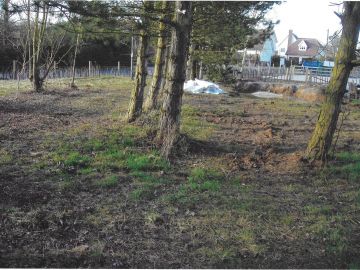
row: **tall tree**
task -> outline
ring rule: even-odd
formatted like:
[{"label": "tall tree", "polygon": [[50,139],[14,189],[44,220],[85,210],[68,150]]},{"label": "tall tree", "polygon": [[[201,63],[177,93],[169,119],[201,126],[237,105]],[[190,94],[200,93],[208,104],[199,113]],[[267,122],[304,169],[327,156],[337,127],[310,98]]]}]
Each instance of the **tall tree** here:
[{"label": "tall tree", "polygon": [[162,12],[161,19],[159,23],[159,35],[157,43],[157,51],[156,55],[154,71],[151,85],[147,99],[145,103],[145,110],[150,110],[156,108],[158,96],[160,89],[166,62],[165,55],[166,51],[167,39],[167,29],[165,21],[169,21],[169,13],[170,1],[164,0],[162,2],[162,8],[161,6]]},{"label": "tall tree", "polygon": [[6,46],[7,42],[9,27],[9,4],[10,0],[3,0],[2,3],[1,7],[3,12],[3,18],[2,35],[2,45],[5,46]]},{"label": "tall tree", "polygon": [[165,96],[162,108],[160,123],[159,138],[162,143],[162,147],[161,152],[163,156],[168,157],[172,150],[173,146],[177,139],[179,134],[181,109],[182,101],[183,89],[186,73],[186,63],[188,54],[190,35],[192,24],[192,2],[188,1],[177,1],[175,5],[175,10],[172,22],[173,27],[171,31],[171,44],[169,56],[169,69],[166,76]]},{"label": "tall tree", "polygon": [[[40,59],[43,47],[43,43],[48,20],[49,11],[49,7],[45,1],[39,2],[41,1],[35,1],[35,15],[34,26],[32,36],[32,53],[31,57],[32,61],[32,75],[30,78],[33,84],[33,91],[39,92],[43,90],[43,80],[40,76]],[[42,19],[38,18],[42,15]]]},{"label": "tall tree", "polygon": [[146,15],[147,13],[152,11],[153,6],[153,2],[149,1],[144,2],[143,16],[141,17],[139,42],[137,54],[137,60],[135,78],[135,85],[132,91],[131,96],[128,112],[127,119],[128,122],[132,122],[141,114],[142,110],[144,93],[144,89],[146,85],[147,69],[147,54],[150,36],[149,31],[149,20]]},{"label": "tall tree", "polygon": [[349,75],[353,67],[358,64],[355,54],[356,46],[359,37],[360,23],[360,2],[344,2],[344,9],[343,13],[337,15],[341,18],[342,28],[342,33],[338,50],[336,56],[335,63],[329,83],[326,89],[326,98],[321,107],[317,123],[315,129],[309,142],[306,152],[306,157],[311,160],[317,160],[326,161],[329,151],[331,147],[334,133],[336,129],[340,109],[341,101],[344,95]]},{"label": "tall tree", "polygon": [[248,37],[254,35],[257,31],[259,24],[263,25],[262,38],[264,39],[272,32],[274,23],[266,19],[267,12],[277,3],[269,1],[197,1],[193,3],[194,7],[194,23],[191,36],[191,51],[188,64],[188,79],[196,77],[196,64],[202,62],[207,72],[207,76],[213,80],[221,80],[223,75],[220,71],[223,64],[228,65],[235,51],[239,49],[243,49],[247,44]]}]

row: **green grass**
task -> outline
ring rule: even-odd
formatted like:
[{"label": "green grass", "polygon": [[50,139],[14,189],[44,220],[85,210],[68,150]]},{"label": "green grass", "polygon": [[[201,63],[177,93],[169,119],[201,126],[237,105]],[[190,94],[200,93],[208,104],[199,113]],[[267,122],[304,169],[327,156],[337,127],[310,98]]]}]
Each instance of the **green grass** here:
[{"label": "green grass", "polygon": [[154,175],[150,172],[147,172],[135,171],[129,174],[133,177],[134,186],[134,189],[131,191],[130,196],[132,199],[136,200],[151,199],[155,197],[155,192],[160,191],[158,190],[162,188],[160,187],[165,187],[166,185],[171,183],[172,182],[168,180],[162,177],[161,177]]},{"label": "green grass", "polygon": [[351,104],[356,105],[360,105],[360,99],[353,99],[352,101],[351,99]]},{"label": "green grass", "polygon": [[116,175],[111,175],[96,181],[95,184],[96,186],[105,188],[109,188],[114,187],[118,184],[119,180],[119,177]]},{"label": "green grass", "polygon": [[[70,178],[65,181],[61,181],[60,188],[65,189],[77,188],[79,182],[83,186],[93,183],[97,186],[111,188],[116,186],[117,181],[116,172],[133,173],[140,172],[155,172],[169,170],[170,166],[169,162],[160,157],[159,153],[146,146],[146,144],[149,128],[144,128],[129,124],[119,123],[122,124],[104,128],[99,126],[95,129],[91,129],[87,126],[77,128],[76,132],[71,131],[54,139],[53,135],[49,133],[49,138],[45,139],[43,147],[52,149],[43,159],[37,162],[37,168],[45,168],[50,166],[60,177],[65,174]],[[158,186],[162,185],[162,182],[152,181],[146,181],[145,176],[134,176],[134,180],[137,184],[133,193],[136,198],[150,197]],[[101,178],[97,181],[87,181],[91,178]]]},{"label": "green grass", "polygon": [[183,105],[182,107],[181,118],[181,126],[180,128],[181,132],[187,134],[187,135],[196,139],[205,140],[209,138],[213,133],[214,132],[216,127],[215,124],[210,123],[200,118],[201,115],[200,110],[189,105]]},{"label": "green grass", "polygon": [[89,166],[91,159],[91,158],[85,155],[83,155],[78,152],[70,152],[70,153],[66,155],[63,161],[63,162],[66,167],[85,167]]},{"label": "green grass", "polygon": [[8,163],[12,162],[13,158],[12,154],[7,151],[4,149],[0,149],[0,165],[8,164]]},{"label": "green grass", "polygon": [[222,174],[214,170],[207,168],[194,168],[191,172],[189,177],[188,178],[188,187],[190,190],[205,191],[218,191],[220,188],[220,181],[218,180],[222,180]]},{"label": "green grass", "polygon": [[154,153],[144,154],[134,153],[129,155],[126,160],[126,167],[132,171],[143,171],[164,170],[169,168],[169,163],[158,155],[155,151]]},{"label": "green grass", "polygon": [[360,179],[360,153],[354,152],[342,152],[337,154],[336,153],[336,158],[338,162],[338,163],[328,169],[329,172],[334,174],[349,179],[347,180],[355,181],[359,181]]},{"label": "green grass", "polygon": [[[101,77],[80,78],[76,78],[75,82],[78,88],[85,89],[106,89],[112,91],[127,90],[131,89],[133,85],[133,81],[128,77],[101,76]],[[44,86],[45,90],[48,89],[68,89],[71,78],[64,78],[62,79],[50,79],[45,82]],[[18,85],[17,81],[8,80],[10,81],[3,81],[0,85],[0,96],[6,96],[17,92]],[[32,87],[29,80],[21,80],[19,83],[19,92],[27,91],[31,91]]]},{"label": "green grass", "polygon": [[195,205],[199,201],[204,200],[208,200],[219,195],[224,179],[223,174],[211,168],[198,167],[192,169],[188,177],[186,182],[181,184],[171,193],[166,194],[162,199],[166,202],[188,206]]}]

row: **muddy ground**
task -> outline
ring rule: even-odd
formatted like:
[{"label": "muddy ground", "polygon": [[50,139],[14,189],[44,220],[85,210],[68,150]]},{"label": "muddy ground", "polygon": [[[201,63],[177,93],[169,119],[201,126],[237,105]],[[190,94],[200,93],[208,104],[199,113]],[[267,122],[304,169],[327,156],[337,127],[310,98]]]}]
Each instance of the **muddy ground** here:
[{"label": "muddy ground", "polygon": [[57,84],[43,93],[25,92],[3,95],[0,99],[0,267],[38,267],[149,268],[360,268],[360,158],[360,106],[356,103],[344,105],[345,116],[336,148],[337,156],[324,169],[301,162],[301,157],[317,118],[319,104],[287,99],[268,100],[255,98],[248,94],[231,95],[185,95],[182,132],[185,136],[178,146],[179,153],[169,164],[159,158],[154,141],[158,113],[152,112],[130,126],[122,121],[129,98],[130,83],[128,79],[101,78],[94,83],[83,82],[76,91]]}]

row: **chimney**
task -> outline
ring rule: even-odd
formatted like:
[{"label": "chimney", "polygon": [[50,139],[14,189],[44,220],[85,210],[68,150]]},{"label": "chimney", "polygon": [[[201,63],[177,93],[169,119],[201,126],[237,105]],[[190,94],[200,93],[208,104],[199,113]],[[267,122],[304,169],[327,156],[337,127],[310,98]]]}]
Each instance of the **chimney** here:
[{"label": "chimney", "polygon": [[288,43],[287,47],[291,46],[289,45],[292,44],[293,30],[290,29],[289,31],[288,38]]}]

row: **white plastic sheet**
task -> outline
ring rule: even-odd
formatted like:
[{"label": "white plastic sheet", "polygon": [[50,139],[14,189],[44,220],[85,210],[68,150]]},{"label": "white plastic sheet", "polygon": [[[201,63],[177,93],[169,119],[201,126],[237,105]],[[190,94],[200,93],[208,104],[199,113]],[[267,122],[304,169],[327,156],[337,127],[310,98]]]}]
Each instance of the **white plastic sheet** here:
[{"label": "white plastic sheet", "polygon": [[207,94],[222,94],[226,92],[220,88],[218,85],[211,82],[206,81],[202,80],[194,79],[196,80],[190,80],[184,83],[184,91],[189,92],[196,94],[206,93]]},{"label": "white plastic sheet", "polygon": [[269,92],[261,91],[257,91],[259,92],[255,92],[251,94],[257,97],[264,98],[281,98],[284,96],[281,94],[277,94]]}]

